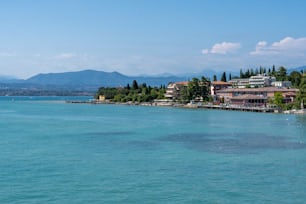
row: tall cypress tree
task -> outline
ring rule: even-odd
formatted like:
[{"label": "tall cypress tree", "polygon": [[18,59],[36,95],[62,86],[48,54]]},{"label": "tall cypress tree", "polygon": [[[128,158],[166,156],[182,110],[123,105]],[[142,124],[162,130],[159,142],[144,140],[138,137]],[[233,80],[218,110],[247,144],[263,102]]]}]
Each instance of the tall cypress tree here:
[{"label": "tall cypress tree", "polygon": [[275,65],[273,65],[272,68],[272,75],[274,75],[276,71],[275,69]]},{"label": "tall cypress tree", "polygon": [[241,68],[240,70],[240,78],[244,78],[244,74]]},{"label": "tall cypress tree", "polygon": [[226,72],[223,72],[222,76],[221,77],[221,81],[226,82],[227,81],[226,76]]},{"label": "tall cypress tree", "polygon": [[137,90],[138,88],[138,84],[136,80],[133,80],[132,85],[132,89]]},{"label": "tall cypress tree", "polygon": [[213,75],[213,81],[217,81],[217,76],[215,75]]}]

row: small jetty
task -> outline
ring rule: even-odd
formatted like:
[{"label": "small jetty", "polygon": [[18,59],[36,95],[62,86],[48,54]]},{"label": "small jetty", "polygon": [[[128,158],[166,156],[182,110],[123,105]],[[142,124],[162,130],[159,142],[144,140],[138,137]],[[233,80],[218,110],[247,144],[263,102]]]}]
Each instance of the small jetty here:
[{"label": "small jetty", "polygon": [[78,104],[114,104],[116,103],[107,100],[103,101],[98,100],[94,99],[90,99],[92,100],[68,100],[64,101],[67,103]]},{"label": "small jetty", "polygon": [[225,105],[227,106],[221,105],[212,105],[204,104],[206,105],[200,105],[198,108],[216,109],[226,110],[237,111],[254,112],[260,112],[273,113],[277,111],[278,110],[274,107],[263,107],[249,106],[251,107],[245,106],[241,106]]}]

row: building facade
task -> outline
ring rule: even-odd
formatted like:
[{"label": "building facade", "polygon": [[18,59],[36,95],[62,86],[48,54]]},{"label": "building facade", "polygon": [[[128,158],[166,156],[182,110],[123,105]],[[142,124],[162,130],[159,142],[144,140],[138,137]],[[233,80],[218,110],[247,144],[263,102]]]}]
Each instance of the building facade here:
[{"label": "building facade", "polygon": [[258,75],[254,76],[251,76],[249,79],[249,83],[250,87],[254,88],[263,87],[268,87],[272,85],[273,84],[271,83],[276,81],[276,78],[272,76]]},{"label": "building facade", "polygon": [[232,87],[235,88],[245,88],[249,86],[249,79],[247,78],[236,78],[238,79],[233,79],[228,82],[231,83]]},{"label": "building facade", "polygon": [[294,89],[271,87],[265,87],[261,88],[242,88],[223,89],[216,92],[216,96],[224,101],[224,103],[232,104],[234,102],[245,99],[246,100],[258,100],[253,103],[257,103],[262,105],[268,101],[266,100],[273,99],[276,92],[280,92],[282,94],[285,103],[289,103],[294,102],[294,100],[298,92],[298,89]]},{"label": "building facade", "polygon": [[218,90],[227,89],[229,87],[231,87],[231,83],[220,81],[213,81],[211,84],[211,95],[214,96]]},{"label": "building facade", "polygon": [[166,89],[165,97],[166,99],[175,100],[180,99],[181,94],[181,90],[184,86],[188,86],[188,82],[173,82],[169,83]]},{"label": "building facade", "polygon": [[291,87],[292,85],[291,81],[274,81],[276,82],[272,82],[272,86],[279,87]]}]

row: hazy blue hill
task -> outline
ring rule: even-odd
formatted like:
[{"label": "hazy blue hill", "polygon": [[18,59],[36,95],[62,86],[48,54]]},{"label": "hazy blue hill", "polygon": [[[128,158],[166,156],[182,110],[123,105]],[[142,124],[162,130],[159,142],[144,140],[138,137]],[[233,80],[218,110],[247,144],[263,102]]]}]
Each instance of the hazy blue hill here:
[{"label": "hazy blue hill", "polygon": [[71,87],[102,87],[100,86],[111,87],[126,86],[128,83],[131,84],[133,80],[137,80],[138,83],[145,83],[149,85],[154,86],[166,85],[170,82],[182,81],[187,79],[184,77],[169,76],[165,77],[136,77],[128,76],[121,74],[117,72],[107,72],[91,70],[83,70],[85,71],[71,72],[58,73],[40,74],[36,75],[26,80],[26,82],[33,84],[48,85],[53,85]]},{"label": "hazy blue hill", "polygon": [[12,76],[0,75],[0,83],[21,83],[25,81],[21,79],[19,79],[17,78]]},{"label": "hazy blue hill", "polygon": [[306,65],[304,66],[303,66],[295,68],[288,69],[287,73],[288,72],[289,73],[293,71],[297,71],[300,72],[301,70],[306,71]]},{"label": "hazy blue hill", "polygon": [[35,84],[53,85],[72,86],[89,86],[103,84],[107,86],[111,86],[113,84],[117,84],[121,82],[126,80],[126,77],[116,72],[106,73],[108,72],[89,70],[83,70],[85,71],[73,72],[58,73],[40,74],[36,75],[26,80],[27,82]]}]

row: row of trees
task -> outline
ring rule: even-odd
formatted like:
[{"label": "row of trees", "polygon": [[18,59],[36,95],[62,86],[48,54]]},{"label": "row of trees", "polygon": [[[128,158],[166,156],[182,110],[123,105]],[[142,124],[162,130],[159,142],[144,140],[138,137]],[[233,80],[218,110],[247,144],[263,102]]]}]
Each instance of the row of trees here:
[{"label": "row of trees", "polygon": [[135,102],[150,102],[154,100],[155,99],[160,99],[164,98],[165,90],[165,86],[160,86],[160,88],[148,86],[144,83],[139,85],[135,79],[130,86],[128,83],[126,87],[115,88],[105,87],[100,87],[96,95],[96,99],[97,97],[98,99],[99,95],[104,95],[105,99],[110,100],[114,102],[126,102],[130,101]]},{"label": "row of trees", "polygon": [[[264,74],[268,76],[273,76],[275,77],[277,81],[291,81],[293,86],[294,87],[298,88],[300,86],[304,72],[302,69],[299,73],[299,71],[292,71],[289,75],[286,68],[282,66],[280,67],[276,70],[274,65],[273,64],[272,68],[267,69],[262,67],[254,69],[247,69],[246,71],[240,70],[240,76],[234,76],[233,78],[229,72],[228,79],[229,80],[237,78],[250,78],[251,76],[255,76],[259,74]],[[221,76],[220,81],[222,81],[226,82],[227,81],[227,75],[225,71]],[[217,77],[215,74],[213,77],[213,81],[217,81]]]},{"label": "row of trees", "polygon": [[[129,84],[125,87],[116,88],[104,87],[99,88],[98,93],[97,91],[96,98],[102,95],[106,98],[104,99],[110,100],[114,102],[126,102],[130,101],[135,102],[151,102],[156,99],[164,99],[164,97],[166,90],[165,86],[160,86],[159,88],[155,87],[148,86],[144,83],[139,86],[135,79],[131,85]],[[182,86],[180,90],[179,98],[178,100],[182,102],[188,102],[191,100],[197,100],[206,101],[210,100],[210,93],[209,91],[210,83],[209,79],[204,76],[200,78],[194,78],[190,81],[189,81],[187,86]]]}]

